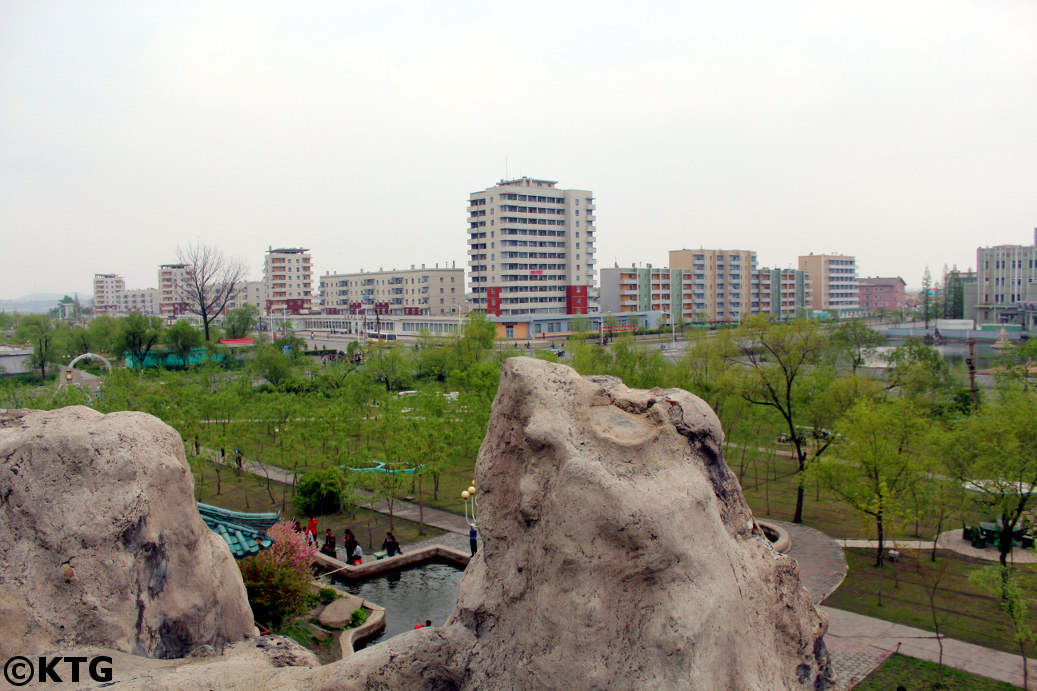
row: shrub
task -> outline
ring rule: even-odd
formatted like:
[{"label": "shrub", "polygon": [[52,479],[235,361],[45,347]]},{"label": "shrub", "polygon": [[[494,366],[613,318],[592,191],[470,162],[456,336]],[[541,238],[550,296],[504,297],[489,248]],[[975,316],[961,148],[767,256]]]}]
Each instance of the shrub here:
[{"label": "shrub", "polygon": [[325,587],[318,591],[317,595],[319,602],[326,605],[338,598],[339,596],[338,592],[333,588]]},{"label": "shrub", "polygon": [[368,616],[368,611],[362,607],[352,612],[349,624],[347,628],[356,628],[362,625],[366,620]]},{"label": "shrub", "polygon": [[306,604],[306,598],[309,588],[312,560],[317,550],[315,546],[308,544],[302,534],[295,531],[283,521],[271,527],[267,533],[276,540],[270,549],[262,551],[257,555],[238,562],[255,620],[272,629],[279,627],[284,620],[302,611]]},{"label": "shrub", "polygon": [[298,509],[305,515],[314,516],[337,512],[340,506],[344,481],[342,471],[337,468],[329,468],[305,474],[299,482],[296,489],[296,493],[293,501]]}]

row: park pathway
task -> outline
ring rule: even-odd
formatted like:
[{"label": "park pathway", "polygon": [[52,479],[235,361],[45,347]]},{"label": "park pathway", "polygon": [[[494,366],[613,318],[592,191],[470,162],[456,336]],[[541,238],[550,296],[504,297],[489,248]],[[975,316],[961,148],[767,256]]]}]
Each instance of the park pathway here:
[{"label": "park pathway", "polygon": [[[799,563],[801,581],[815,602],[829,616],[829,629],[825,639],[838,680],[838,689],[848,689],[865,677],[894,652],[934,662],[939,659],[939,645],[934,633],[819,604],[840,586],[848,570],[842,547],[874,547],[873,541],[838,541],[815,529],[796,524],[771,521],[779,524],[791,534],[791,548],[788,554]],[[1018,656],[944,637],[944,665],[1022,687],[1023,680],[1022,659]],[[442,510],[424,507],[424,524],[449,533],[439,540],[464,547],[469,528],[464,517]],[[253,461],[243,461],[244,468],[258,477],[268,477],[273,481],[291,485],[293,481],[291,471]],[[418,523],[419,507],[416,503],[396,500],[393,516]],[[955,531],[949,531],[946,545],[942,534],[939,546],[962,551],[952,538]],[[384,499],[371,507],[377,512],[388,514],[388,503]],[[914,548],[930,548],[930,541],[916,545],[898,541],[897,547]],[[1037,670],[1037,660],[1030,660],[1030,669]],[[909,689],[913,680],[904,680]],[[1019,557],[1033,557],[1029,553]]]}]

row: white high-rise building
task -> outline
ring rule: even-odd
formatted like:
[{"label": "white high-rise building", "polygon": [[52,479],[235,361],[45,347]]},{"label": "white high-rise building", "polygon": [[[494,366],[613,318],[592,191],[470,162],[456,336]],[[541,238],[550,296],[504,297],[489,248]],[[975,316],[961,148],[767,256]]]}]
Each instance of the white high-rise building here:
[{"label": "white high-rise building", "polygon": [[116,311],[119,306],[119,294],[125,290],[125,281],[121,275],[113,274],[94,274],[94,295],[93,300],[95,311],[99,313]]},{"label": "white high-rise building", "polygon": [[265,315],[289,314],[296,315],[309,313],[312,305],[312,265],[309,250],[302,248],[270,248],[266,254],[264,265],[265,303]]},{"label": "white high-rise building", "polygon": [[159,269],[158,279],[159,287],[159,306],[160,314],[164,316],[177,316],[186,313],[186,304],[183,297],[183,293],[186,283],[187,265],[182,263],[161,265]]},{"label": "white high-rise building", "polygon": [[594,287],[595,265],[595,208],[593,194],[587,190],[561,190],[554,181],[524,177],[512,180],[502,180],[493,187],[470,194],[469,205],[468,254],[473,309],[485,311],[491,317],[519,317],[548,314],[587,314],[589,293]]}]

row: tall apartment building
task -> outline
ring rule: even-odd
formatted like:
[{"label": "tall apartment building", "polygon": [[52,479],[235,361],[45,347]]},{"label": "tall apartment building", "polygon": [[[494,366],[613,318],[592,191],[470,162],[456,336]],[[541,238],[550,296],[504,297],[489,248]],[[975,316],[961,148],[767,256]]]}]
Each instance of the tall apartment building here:
[{"label": "tall apartment building", "polygon": [[751,314],[752,290],[752,281],[756,268],[756,252],[740,250],[709,250],[705,249],[691,250],[683,249],[668,252],[670,269],[681,269],[691,272],[692,282],[689,296],[692,306],[691,312],[699,320],[704,315],[710,322],[738,322],[742,317]]},{"label": "tall apartment building", "polygon": [[587,314],[589,293],[594,286],[595,266],[595,206],[592,192],[585,190],[563,190],[553,181],[524,177],[512,180],[502,180],[492,187],[469,194],[468,256],[473,307],[495,317],[517,317],[541,314]]},{"label": "tall apartment building", "polygon": [[181,263],[160,265],[158,274],[159,311],[162,316],[178,316],[185,313],[187,306],[183,299],[183,291],[185,284],[186,274],[188,266]]},{"label": "tall apartment building", "polygon": [[976,316],[978,321],[992,323],[1022,323],[1027,330],[1033,330],[1037,325],[1037,305],[1032,304],[1037,300],[1037,229],[1034,229],[1034,245],[1002,245],[977,248],[977,295]]},{"label": "tall apartment building", "polygon": [[812,281],[812,289],[811,308],[816,311],[836,311],[840,317],[856,316],[860,311],[858,300],[856,261],[854,257],[835,254],[819,255],[812,254],[799,257],[799,269],[809,273]]},{"label": "tall apartment building", "polygon": [[121,275],[113,274],[94,274],[93,304],[96,312],[99,313],[116,311],[119,305],[118,300],[118,295],[125,290],[125,281]]},{"label": "tall apartment building", "polygon": [[807,271],[794,269],[766,268],[758,269],[753,281],[753,299],[751,309],[752,313],[767,313],[771,318],[785,320],[806,317],[812,296],[812,280]]},{"label": "tall apartment building", "polygon": [[860,309],[867,313],[873,312],[880,309],[893,310],[903,310],[906,306],[906,282],[900,277],[867,277],[858,279],[858,300]]},{"label": "tall apartment building", "polygon": [[275,248],[270,247],[266,254],[264,265],[265,303],[265,315],[288,314],[297,315],[308,313],[312,306],[312,266],[309,250],[302,248]]},{"label": "tall apartment building", "polygon": [[411,270],[366,272],[347,274],[325,274],[319,280],[322,311],[326,314],[357,315],[366,314],[409,316],[445,316],[460,315],[465,309],[464,269],[441,267],[436,263],[435,268],[427,268],[423,264],[420,269],[411,266]]}]

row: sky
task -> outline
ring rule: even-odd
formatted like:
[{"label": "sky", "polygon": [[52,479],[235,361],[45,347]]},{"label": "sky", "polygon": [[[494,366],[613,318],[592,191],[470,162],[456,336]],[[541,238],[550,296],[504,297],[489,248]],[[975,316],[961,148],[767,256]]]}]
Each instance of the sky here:
[{"label": "sky", "polygon": [[668,250],[699,247],[756,250],[759,266],[794,267],[800,253],[838,253],[857,257],[859,276],[901,276],[916,289],[927,266],[937,277],[946,266],[974,267],[977,246],[1032,243],[1037,222],[1037,4],[1029,0],[866,2],[797,1],[643,2],[261,2],[0,0],[0,300],[41,292],[92,292],[93,273],[121,273],[129,288],[156,287],[158,265],[175,261],[177,249],[200,241],[248,262],[251,279],[261,279],[264,252],[270,247],[308,247],[317,274],[452,263],[467,268],[467,200],[470,193],[520,175],[557,180],[562,188],[591,189],[597,201],[598,266],[667,265]]}]

